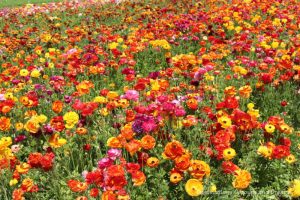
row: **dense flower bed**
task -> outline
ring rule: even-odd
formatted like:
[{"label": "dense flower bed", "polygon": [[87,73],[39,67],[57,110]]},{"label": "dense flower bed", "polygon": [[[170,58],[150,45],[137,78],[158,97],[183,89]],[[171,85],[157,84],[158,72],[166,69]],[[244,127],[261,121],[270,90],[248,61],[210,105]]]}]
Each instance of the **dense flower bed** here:
[{"label": "dense flower bed", "polygon": [[226,199],[288,199],[300,197],[299,157],[300,117],[300,31],[300,6],[297,0],[236,0],[232,1],[210,0],[204,1],[176,0],[156,1],[98,1],[94,0],[45,4],[40,6],[28,5],[18,8],[0,10],[0,161],[0,199],[104,199]]}]

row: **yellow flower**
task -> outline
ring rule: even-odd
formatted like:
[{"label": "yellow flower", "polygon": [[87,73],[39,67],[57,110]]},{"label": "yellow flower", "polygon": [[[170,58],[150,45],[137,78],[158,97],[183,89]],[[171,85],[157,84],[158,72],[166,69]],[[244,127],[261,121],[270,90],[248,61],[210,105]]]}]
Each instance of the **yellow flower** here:
[{"label": "yellow flower", "polygon": [[209,190],[212,194],[213,193],[217,191],[217,188],[215,184],[213,183],[212,183]]},{"label": "yellow flower", "polygon": [[40,63],[44,63],[46,61],[45,58],[40,58],[39,61]]},{"label": "yellow flower", "polygon": [[110,113],[109,112],[107,108],[103,108],[99,111],[102,116],[106,116]]},{"label": "yellow flower", "polygon": [[109,44],[108,43],[108,47],[110,50],[115,49],[117,48],[118,44],[119,43],[113,42]]},{"label": "yellow flower", "polygon": [[260,117],[259,110],[258,109],[254,109],[254,104],[252,103],[248,103],[247,106],[248,110],[247,113],[252,117],[256,118]]},{"label": "yellow flower", "polygon": [[12,179],[11,181],[10,179],[9,185],[12,186],[17,184],[18,182],[18,180],[16,179]]},{"label": "yellow flower", "polygon": [[149,81],[151,82],[151,90],[156,91],[158,91],[160,89],[160,85],[159,85],[158,81],[151,81],[153,82]]},{"label": "yellow flower", "polygon": [[269,133],[273,133],[275,130],[275,126],[271,124],[266,124],[265,127],[266,132]]},{"label": "yellow flower", "polygon": [[273,43],[272,41],[271,47],[274,49],[278,48],[279,44],[279,42],[274,41]]},{"label": "yellow flower", "polygon": [[176,129],[181,129],[183,125],[182,120],[183,119],[173,119],[171,124],[173,129],[178,130]]},{"label": "yellow flower", "polygon": [[2,137],[0,140],[0,151],[2,151],[6,148],[12,144],[12,140],[11,137]]},{"label": "yellow flower", "polygon": [[269,158],[270,160],[272,153],[272,149],[267,147],[268,146],[259,146],[259,147],[257,151],[258,154],[266,158]]},{"label": "yellow flower", "polygon": [[49,142],[50,146],[56,148],[60,147],[67,143],[67,141],[65,139],[61,138],[60,139],[58,134],[53,134],[50,138],[48,142]]},{"label": "yellow flower", "polygon": [[64,115],[63,118],[66,122],[65,126],[68,130],[69,129],[73,128],[78,121],[79,121],[79,117],[77,113],[72,111],[73,112],[69,112]]},{"label": "yellow flower", "polygon": [[94,102],[102,104],[107,103],[107,99],[105,97],[101,96],[96,96],[93,101]]},{"label": "yellow flower", "polygon": [[19,73],[21,77],[22,76],[28,76],[29,72],[29,71],[25,69],[21,69]]},{"label": "yellow flower", "polygon": [[187,194],[193,197],[195,197],[201,195],[203,192],[203,185],[201,181],[197,179],[189,179],[185,185],[185,189],[187,193]]},{"label": "yellow flower", "polygon": [[38,78],[41,74],[39,70],[35,69],[31,72],[31,77],[36,78]]},{"label": "yellow flower", "polygon": [[285,160],[287,161],[285,162],[288,162],[290,164],[295,163],[297,161],[294,155],[290,154],[291,155],[287,156]]},{"label": "yellow flower", "polygon": [[229,160],[233,159],[236,155],[236,151],[232,148],[228,148],[224,150],[223,151],[223,157],[225,160]]},{"label": "yellow flower", "polygon": [[54,68],[54,63],[50,62],[48,65],[49,68],[52,69]]},{"label": "yellow flower", "polygon": [[300,180],[298,179],[296,179],[292,181],[288,189],[288,191],[289,195],[293,198],[297,198],[300,197]]},{"label": "yellow flower", "polygon": [[124,41],[123,38],[118,38],[117,41],[118,43],[122,43]]},{"label": "yellow flower", "polygon": [[19,122],[15,124],[15,127],[17,131],[19,131],[23,129],[24,128],[24,124],[20,122]]},{"label": "yellow flower", "polygon": [[8,92],[4,94],[4,98],[8,100],[9,99],[10,100],[14,99],[13,93],[9,92]]},{"label": "yellow flower", "polygon": [[232,122],[230,118],[224,115],[218,118],[218,123],[220,123],[222,128],[227,128],[231,126],[232,124]]},{"label": "yellow flower", "polygon": [[36,121],[34,117],[32,118],[26,122],[24,128],[25,126],[25,130],[31,133],[37,133],[39,128],[40,128],[40,126],[37,121]]},{"label": "yellow flower", "polygon": [[48,117],[42,114],[36,117],[38,122],[42,124],[46,122],[48,118],[46,118]]}]

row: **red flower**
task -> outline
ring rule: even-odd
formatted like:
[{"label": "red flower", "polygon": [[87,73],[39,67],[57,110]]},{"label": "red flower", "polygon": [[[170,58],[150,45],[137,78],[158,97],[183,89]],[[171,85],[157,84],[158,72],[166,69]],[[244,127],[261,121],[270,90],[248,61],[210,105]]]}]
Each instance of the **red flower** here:
[{"label": "red flower", "polygon": [[123,188],[127,183],[127,180],[126,180],[124,168],[120,165],[113,165],[109,167],[108,167],[106,171],[105,170],[104,179],[105,186],[107,190],[119,190]]},{"label": "red flower", "polygon": [[222,169],[225,174],[234,174],[237,169],[238,171],[239,167],[232,162],[230,161],[225,161],[223,162],[222,163]]},{"label": "red flower", "polygon": [[90,191],[90,196],[94,198],[96,198],[99,194],[99,190],[96,188],[92,188]]},{"label": "red flower", "polygon": [[85,178],[86,183],[89,184],[96,184],[98,186],[103,186],[104,177],[103,176],[103,171],[100,169],[98,169],[92,172],[88,172]]},{"label": "red flower", "polygon": [[28,158],[28,164],[32,165],[30,166],[33,167],[40,167],[40,162],[42,158],[42,154],[37,152],[33,153],[31,153]]},{"label": "red flower", "polygon": [[286,101],[282,101],[281,104],[282,107],[284,107],[288,104],[287,103]]},{"label": "red flower", "polygon": [[226,99],[222,102],[221,102],[216,105],[216,109],[221,109],[225,108],[230,109],[235,109],[239,107],[239,103],[237,99],[234,97],[226,97]]},{"label": "red flower", "polygon": [[235,123],[235,124],[240,130],[245,131],[251,130],[258,127],[259,125],[259,124],[255,119],[251,118],[251,116],[249,114],[237,109],[233,111],[233,120]]},{"label": "red flower", "polygon": [[291,145],[291,140],[288,138],[284,137],[279,139],[280,144],[284,145],[285,146],[290,147]]},{"label": "red flower", "polygon": [[274,76],[268,73],[262,73],[260,77],[261,81],[265,84],[267,84],[272,83],[273,77]]},{"label": "red flower", "polygon": [[289,154],[290,156],[290,148],[287,146],[281,145],[277,145],[279,146],[275,146],[272,153],[272,157],[276,159],[280,159],[288,156]]},{"label": "red flower", "polygon": [[57,116],[53,117],[50,121],[50,125],[57,131],[60,132],[64,130],[65,128],[65,126],[64,121],[62,116]]},{"label": "red flower", "polygon": [[43,169],[43,170],[47,171],[51,170],[53,166],[53,162],[55,155],[52,153],[47,153],[41,158],[40,162],[41,166]]}]

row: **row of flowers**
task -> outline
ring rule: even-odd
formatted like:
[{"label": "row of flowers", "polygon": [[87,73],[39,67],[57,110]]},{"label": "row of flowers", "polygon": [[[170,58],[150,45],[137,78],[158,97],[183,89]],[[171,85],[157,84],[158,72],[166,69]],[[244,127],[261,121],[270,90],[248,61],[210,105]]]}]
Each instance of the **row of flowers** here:
[{"label": "row of flowers", "polygon": [[[291,114],[297,114],[296,106],[290,104],[288,99],[273,100],[274,107],[268,107],[258,99],[266,101],[279,93],[284,86],[291,91],[287,99],[298,98],[297,87],[300,74],[300,45],[298,12],[300,8],[296,1],[259,1],[251,0],[237,1],[233,4],[210,0],[205,4],[186,1],[168,1],[160,3],[154,1],[148,5],[144,3],[123,2],[117,5],[103,5],[96,1],[45,4],[40,7],[30,5],[15,9],[2,10],[0,16],[7,17],[0,33],[0,57],[2,65],[0,77],[1,88],[0,93],[0,170],[12,173],[8,184],[12,189],[12,199],[19,200],[46,190],[32,173],[38,171],[51,180],[51,173],[61,173],[62,166],[68,169],[68,175],[62,175],[69,190],[79,199],[97,198],[108,199],[136,199],[131,193],[144,185],[159,187],[160,182],[150,183],[147,178],[160,173],[154,169],[160,169],[168,175],[163,179],[176,190],[171,188],[160,198],[179,198],[196,197],[208,191],[213,194],[229,184],[232,191],[253,189],[260,190],[258,178],[264,174],[250,166],[251,162],[261,165],[275,164],[278,170],[289,166],[296,171],[298,164],[298,124],[290,118]],[[290,171],[288,184],[277,183],[283,188],[271,188],[277,190],[287,190],[288,196],[296,198],[300,196],[300,180]],[[93,166],[85,166],[84,171],[76,171],[66,163],[71,161],[69,155],[79,151],[78,162],[92,161]],[[112,24],[106,24],[105,19],[116,19]],[[176,196],[183,188],[186,193]],[[75,175],[75,171],[81,173],[81,177]],[[279,112],[274,114],[275,107]]]}]

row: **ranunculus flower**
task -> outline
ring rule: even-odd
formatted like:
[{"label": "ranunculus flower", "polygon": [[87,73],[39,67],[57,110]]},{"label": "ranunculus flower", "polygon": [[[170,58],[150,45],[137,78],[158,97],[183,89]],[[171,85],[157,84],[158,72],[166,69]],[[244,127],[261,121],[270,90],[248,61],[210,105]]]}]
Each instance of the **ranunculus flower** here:
[{"label": "ranunculus flower", "polygon": [[105,157],[106,158],[102,158],[102,159],[98,161],[98,168],[103,169],[108,167],[112,165],[113,165],[113,160],[109,158]]},{"label": "ranunculus flower", "polygon": [[121,156],[122,150],[118,149],[109,149],[107,153],[107,154],[109,158],[109,159],[114,160],[119,157]]}]

